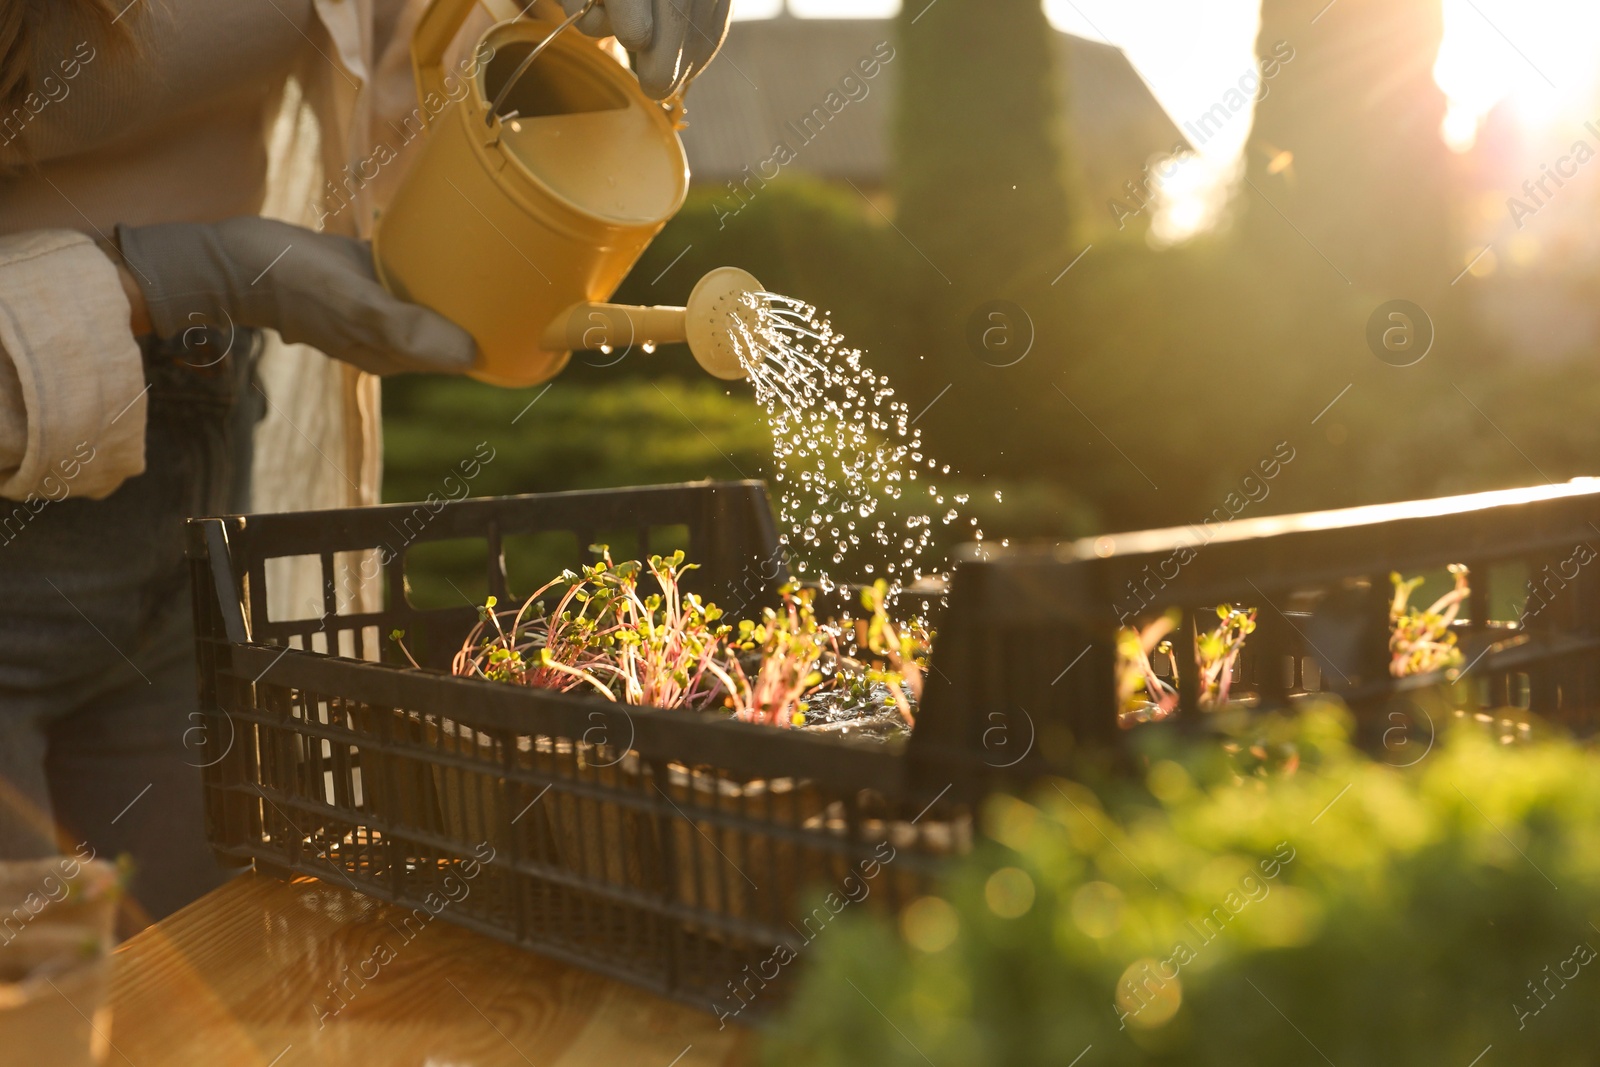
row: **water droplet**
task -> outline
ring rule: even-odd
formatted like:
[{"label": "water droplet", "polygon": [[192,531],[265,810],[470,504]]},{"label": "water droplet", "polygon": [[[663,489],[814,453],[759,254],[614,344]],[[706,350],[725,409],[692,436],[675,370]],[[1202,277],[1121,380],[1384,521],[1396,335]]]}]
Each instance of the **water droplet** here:
[{"label": "water droplet", "polygon": [[[918,563],[932,545],[931,516],[913,509],[903,513],[903,485],[916,481],[922,468],[939,470],[937,460],[924,454],[920,430],[910,425],[910,405],[896,398],[889,379],[865,366],[860,350],[847,347],[826,316],[804,302],[775,294],[748,294],[741,303],[757,312],[753,326],[744,319],[735,320],[730,337],[770,423],[783,541],[801,544],[796,573],[815,569],[825,589],[834,583],[827,567],[813,566],[825,558],[854,578],[880,567],[889,578],[891,599],[899,593],[905,574],[938,573]],[[875,559],[856,533],[856,519],[876,519],[867,535],[883,552]],[[897,540],[908,557],[898,562],[884,557]],[[846,538],[834,523],[836,514],[845,516]],[[817,530],[826,526],[830,539],[824,542]],[[928,496],[944,504],[935,487]],[[890,526],[907,532],[890,535]],[[807,549],[821,554],[807,559]]]}]

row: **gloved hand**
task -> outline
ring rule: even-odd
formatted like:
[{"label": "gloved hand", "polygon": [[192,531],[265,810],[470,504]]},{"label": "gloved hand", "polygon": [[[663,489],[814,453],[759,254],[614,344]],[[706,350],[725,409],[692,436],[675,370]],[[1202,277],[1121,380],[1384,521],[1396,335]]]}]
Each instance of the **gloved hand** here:
[{"label": "gloved hand", "polygon": [[[731,0],[602,0],[602,4],[576,23],[578,29],[593,37],[615,36],[624,47],[637,54],[637,72],[642,88],[652,99],[664,100],[708,65],[722,44],[730,20]],[[562,0],[568,16],[583,8],[585,0]]]},{"label": "gloved hand", "polygon": [[392,297],[376,279],[369,243],[258,217],[240,217],[213,224],[175,223],[116,228],[119,247],[148,307],[150,320],[158,337],[176,337],[199,325],[227,330],[230,325],[275,329],[287,342],[307,344],[370,373],[385,375],[412,372],[462,373],[476,360],[476,345],[469,334],[436,312]]}]

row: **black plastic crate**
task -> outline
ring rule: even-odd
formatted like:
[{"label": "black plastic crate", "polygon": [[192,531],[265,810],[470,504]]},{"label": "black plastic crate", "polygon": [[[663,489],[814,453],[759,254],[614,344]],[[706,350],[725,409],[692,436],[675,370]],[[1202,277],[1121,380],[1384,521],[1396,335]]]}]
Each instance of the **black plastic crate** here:
[{"label": "black plastic crate", "polygon": [[[510,603],[502,547],[515,535],[565,531],[575,558],[604,531],[629,530],[641,555],[668,526],[687,536],[698,592],[735,612],[764,604],[787,574],[761,483],[702,484],[191,521],[210,832],[220,853],[270,871],[328,879],[723,1013],[775,1007],[795,968],[780,965],[831,920],[832,907],[807,908],[806,888],[834,892],[833,906],[889,911],[927,889],[947,858],[970,848],[980,798],[1039,774],[1139,770],[1116,709],[1116,629],[1169,606],[1184,613],[1177,641],[1189,640],[1220,601],[1257,605],[1259,625],[1233,675],[1239,708],[1277,708],[1329,691],[1353,707],[1365,744],[1402,766],[1432,744],[1438,716],[1522,710],[1587,734],[1600,722],[1600,568],[1600,481],[1234,522],[1198,541],[1195,527],[1121,534],[1050,547],[966,553],[954,572],[915,733],[898,746],[733,722],[717,714],[624,708],[600,698],[510,686],[409,667],[385,638],[398,627],[427,669],[442,667],[478,617],[476,605],[413,608],[404,592],[404,550],[415,544],[471,537],[483,542],[488,591]],[[1466,662],[1459,679],[1388,677],[1388,572],[1421,573],[1456,563],[1471,567],[1474,592],[1457,630]],[[264,595],[268,559],[315,555],[324,575],[322,603],[301,609],[313,617],[274,622]],[[1543,582],[1538,611],[1498,622],[1490,608],[1491,583],[1506,570]],[[341,603],[343,569],[365,563],[386,587],[386,607],[363,615]],[[1198,708],[1192,670],[1181,673],[1179,713],[1161,728],[1204,733],[1225,719]]]},{"label": "black plastic crate", "polygon": [[[908,767],[922,787],[957,782],[967,794],[1040,773],[1129,770],[1134,731],[1120,725],[1116,711],[1116,631],[1176,608],[1183,622],[1171,638],[1179,647],[1216,621],[1215,607],[1223,602],[1256,607],[1258,625],[1232,675],[1239,709],[1281,709],[1327,693],[1351,708],[1360,745],[1396,767],[1410,765],[1432,745],[1446,717],[1474,716],[1506,740],[1527,736],[1535,721],[1589,737],[1600,727],[1600,479],[1580,478],[1570,482],[1406,502],[1238,520],[1209,529],[1193,526],[1092,537],[1051,546],[966,549],[955,567]],[[1471,594],[1454,628],[1462,658],[1460,669],[1398,679],[1389,674],[1391,575],[1440,575],[1452,563],[1469,567]],[[1178,672],[1178,712],[1159,728],[1202,734],[1239,719],[1201,709],[1192,668]],[[999,740],[1016,755],[1000,760]]]},{"label": "black plastic crate", "polygon": [[[661,531],[686,532],[695,590],[730,609],[764,604],[787,574],[763,485],[740,481],[190,521],[189,546],[193,566],[209,831],[220,855],[272,873],[310,875],[455,922],[718,1012],[754,1014],[777,1004],[794,968],[780,965],[832,918],[832,908],[807,909],[813,889],[859,909],[893,909],[924,890],[943,858],[969,847],[971,812],[949,789],[913,789],[904,747],[741,723],[716,714],[625,707],[603,699],[455,677],[440,671],[478,617],[476,604],[420,609],[407,601],[405,552],[427,542],[481,538],[491,594],[512,601],[503,554],[507,539],[524,534],[569,532],[576,563],[593,561],[586,547],[606,531],[630,530],[640,556],[657,549]],[[316,556],[323,572],[323,601],[279,621],[266,596],[269,560],[289,556]],[[346,604],[351,568],[383,582],[385,606],[363,614]],[[400,628],[425,670],[404,663],[387,635]]]}]

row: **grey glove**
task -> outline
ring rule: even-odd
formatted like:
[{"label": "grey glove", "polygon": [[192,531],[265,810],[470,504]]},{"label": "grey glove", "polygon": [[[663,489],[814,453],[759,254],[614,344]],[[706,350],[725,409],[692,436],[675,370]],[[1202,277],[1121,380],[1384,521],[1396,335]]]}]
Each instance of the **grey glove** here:
[{"label": "grey glove", "polygon": [[232,325],[274,329],[289,343],[305,343],[367,372],[384,375],[412,372],[462,373],[477,359],[472,336],[436,312],[392,297],[376,279],[368,243],[257,217],[239,217],[214,224],[174,223],[137,227],[117,226],[120,249],[144,296],[156,334],[167,339],[200,325],[226,330]]},{"label": "grey glove", "polygon": [[[613,36],[625,47],[636,54],[636,69],[642,89],[653,99],[664,100],[707,66],[722,44],[730,20],[731,0],[603,0],[603,6],[598,6],[576,24],[583,33],[596,37]],[[585,0],[563,0],[564,10],[571,16],[583,7]]]}]

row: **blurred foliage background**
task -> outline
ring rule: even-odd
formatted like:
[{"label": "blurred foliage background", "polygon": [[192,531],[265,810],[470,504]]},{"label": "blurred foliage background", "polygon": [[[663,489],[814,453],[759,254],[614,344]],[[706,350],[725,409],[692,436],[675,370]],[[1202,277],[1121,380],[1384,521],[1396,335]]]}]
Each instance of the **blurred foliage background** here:
[{"label": "blurred foliage background", "polygon": [[[1598,290],[1595,270],[1550,260],[1487,277],[1463,269],[1484,244],[1475,220],[1484,178],[1439,139],[1445,99],[1430,75],[1442,34],[1441,0],[1350,0],[1306,34],[1324,0],[1264,0],[1258,55],[1291,38],[1297,54],[1261,100],[1224,225],[1186,242],[1158,248],[1143,214],[1121,229],[1074,191],[1082,166],[1050,88],[1061,77],[1037,0],[948,0],[899,15],[890,182],[876,192],[787,172],[729,218],[726,191],[700,188],[642,258],[617,300],[679,304],[704,270],[731,263],[823,309],[910,405],[932,454],[956,467],[989,537],[1054,538],[1201,520],[1283,441],[1296,453],[1252,515],[1546,482],[1596,471],[1595,386],[1580,357],[1513,346],[1484,317],[1535,283],[1579,306]],[[648,355],[580,357],[550,386],[510,392],[467,382],[415,378],[386,381],[387,500],[421,499],[484,439],[498,456],[471,488],[477,495],[769,474],[770,452],[748,386],[708,380],[682,349]],[[1410,368],[1382,363],[1367,346],[1368,317],[1396,297],[1422,304],[1438,331],[1429,356]],[[975,315],[996,299],[1023,309],[1035,339],[1026,359],[996,367],[969,339]],[[1595,216],[1593,193],[1571,193],[1579,218]]]},{"label": "blurred foliage background", "polygon": [[[899,15],[890,181],[869,190],[787,172],[728,216],[728,191],[701,187],[645,254],[616,300],[679,304],[703,272],[731,263],[824,310],[911,407],[931,453],[954,466],[989,537],[1048,539],[1203,520],[1285,443],[1294,455],[1248,512],[1257,515],[1536,484],[1600,472],[1592,342],[1572,312],[1600,304],[1600,201],[1588,172],[1541,212],[1542,246],[1507,222],[1507,201],[1542,170],[1493,116],[1472,153],[1451,152],[1439,135],[1447,105],[1433,75],[1444,27],[1442,0],[1338,0],[1263,0],[1258,56],[1292,40],[1296,54],[1261,100],[1221,226],[1174,245],[1153,239],[1146,211],[1126,223],[1081,193],[1084,160],[1050,88],[1062,77],[1037,0],[940,0]],[[1270,773],[1214,748],[1152,753],[1148,781],[996,801],[986,827],[994,839],[897,927],[846,917],[806,962],[807,985],[771,1054],[775,1064],[1132,1064],[1474,1063],[1516,1035],[1518,1063],[1592,1063],[1596,1029],[1582,985],[1537,1000],[1528,985],[1571,963],[1578,942],[1600,946],[1599,783],[1588,754],[1560,741],[1507,750],[1462,737],[1407,776],[1350,752],[1333,713],[1311,717],[1265,746],[1280,758]],[[708,380],[682,349],[579,358],[552,384],[522,391],[416,377],[385,382],[388,500],[423,499],[482,441],[497,451],[470,491],[497,494],[771,474],[766,428],[746,385]],[[1121,1032],[1114,992],[1132,964],[1167,961],[1183,931],[1258,874],[1285,841],[1296,856],[1174,982],[1151,992],[1155,1025]],[[1373,311],[1398,298],[1423,306],[1437,332],[1426,358],[1403,368],[1377,358],[1367,339]],[[1002,367],[971,341],[972,326],[996,300],[1020,308],[1034,341],[1025,359]],[[434,556],[422,578],[475,595],[473,560]]]},{"label": "blurred foliage background", "polygon": [[1504,747],[1475,728],[1461,728],[1416,766],[1400,771],[1350,750],[1344,709],[1326,706],[1290,723],[1270,722],[1231,752],[1216,743],[1152,746],[1145,781],[1095,785],[1049,780],[1025,799],[995,794],[983,811],[987,842],[958,863],[936,894],[910,903],[894,923],[872,920],[865,906],[849,906],[797,954],[802,991],[767,1044],[771,1067],[912,1067],[932,1062],[988,1067],[1062,1067],[1079,1061],[1118,1067],[1345,1064],[1473,1064],[1485,1057],[1552,1067],[1590,1063],[1600,1028],[1588,990],[1600,935],[1600,869],[1594,861],[1600,804],[1591,751],[1563,739]]}]

